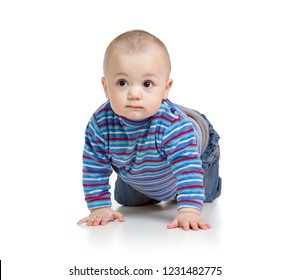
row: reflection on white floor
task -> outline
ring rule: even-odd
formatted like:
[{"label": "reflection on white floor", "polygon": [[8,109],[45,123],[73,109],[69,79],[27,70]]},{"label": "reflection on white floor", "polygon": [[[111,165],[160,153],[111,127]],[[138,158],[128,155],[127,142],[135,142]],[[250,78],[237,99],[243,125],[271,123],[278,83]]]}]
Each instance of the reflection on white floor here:
[{"label": "reflection on white floor", "polygon": [[86,225],[78,226],[78,237],[79,242],[84,242],[92,249],[104,249],[112,254],[119,252],[123,252],[135,254],[141,252],[149,255],[156,252],[161,252],[164,254],[174,252],[174,254],[178,253],[183,254],[185,249],[194,251],[200,249],[204,251],[209,247],[214,248],[221,246],[221,237],[222,217],[221,204],[216,201],[212,203],[206,203],[202,215],[206,220],[212,224],[212,229],[205,231],[201,230],[197,231],[185,231],[179,228],[170,230],[166,228],[167,224],[174,219],[177,212],[175,202],[165,202],[155,205],[132,207],[126,207],[115,204],[113,208],[125,215],[125,222],[119,222],[117,221],[111,222],[105,226],[91,227],[87,227]]},{"label": "reflection on white floor", "polygon": [[[216,250],[221,248],[222,236],[223,209],[222,196],[212,203],[205,203],[202,214],[203,218],[212,225],[212,229],[205,231],[201,230],[197,231],[185,231],[181,228],[173,229],[167,229],[167,224],[171,222],[176,216],[177,212],[177,206],[175,200],[164,202],[154,205],[131,207],[125,207],[118,204],[113,198],[113,189],[112,192],[112,208],[122,213],[125,218],[125,222],[113,221],[104,226],[90,227],[83,225],[79,226],[70,230],[75,233],[75,238],[80,246],[87,246],[93,253],[96,250],[105,250],[108,255],[112,256],[119,252],[126,252],[126,258],[130,254],[135,255],[141,252],[151,258],[153,253],[154,256],[161,254],[164,255],[173,253],[183,255],[186,250],[193,251],[199,250],[199,254],[212,249]],[[112,187],[117,175],[113,173],[110,179]],[[87,210],[84,215],[89,213]]]}]

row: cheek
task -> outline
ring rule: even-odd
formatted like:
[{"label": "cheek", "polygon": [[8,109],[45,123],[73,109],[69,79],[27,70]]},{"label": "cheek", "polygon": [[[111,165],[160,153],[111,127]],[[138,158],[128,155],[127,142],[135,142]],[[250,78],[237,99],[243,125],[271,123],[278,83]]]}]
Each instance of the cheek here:
[{"label": "cheek", "polygon": [[112,102],[116,104],[120,104],[124,103],[125,99],[126,99],[125,96],[126,95],[118,94],[114,94],[110,96],[111,103]]},{"label": "cheek", "polygon": [[120,113],[120,112],[122,109],[125,103],[125,98],[123,96],[117,95],[112,95],[110,99],[110,101],[112,108],[116,113]]},{"label": "cheek", "polygon": [[161,105],[162,101],[162,99],[160,98],[150,98],[150,100],[146,100],[148,101],[146,103],[150,105],[148,107],[147,105],[147,110],[151,112],[152,113],[156,113],[159,109]]},{"label": "cheek", "polygon": [[150,107],[150,109],[152,113],[156,113],[159,109],[161,105],[161,103],[155,103],[154,105]]}]

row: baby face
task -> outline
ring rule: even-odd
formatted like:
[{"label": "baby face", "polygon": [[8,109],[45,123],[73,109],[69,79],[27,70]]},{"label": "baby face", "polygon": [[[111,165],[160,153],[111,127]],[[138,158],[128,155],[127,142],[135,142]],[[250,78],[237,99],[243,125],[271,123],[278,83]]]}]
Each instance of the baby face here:
[{"label": "baby face", "polygon": [[169,77],[169,67],[167,62],[167,58],[161,49],[157,47],[151,47],[147,50],[139,53],[126,53],[116,49],[111,55],[109,59],[107,68],[105,72],[105,76],[102,80],[103,87],[107,98],[110,99],[111,106],[115,113],[121,116],[134,120],[144,119],[152,116],[157,113],[163,100],[167,98],[170,89],[172,85],[172,81]]}]

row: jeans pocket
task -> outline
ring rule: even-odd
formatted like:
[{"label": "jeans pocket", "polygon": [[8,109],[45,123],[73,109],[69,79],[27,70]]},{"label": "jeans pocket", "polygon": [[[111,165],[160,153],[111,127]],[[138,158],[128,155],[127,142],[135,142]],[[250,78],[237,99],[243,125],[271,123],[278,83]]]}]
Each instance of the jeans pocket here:
[{"label": "jeans pocket", "polygon": [[217,144],[212,148],[212,152],[205,158],[202,158],[202,166],[204,173],[209,172],[209,171],[214,164],[218,164],[219,166],[220,152],[220,148],[218,144]]}]

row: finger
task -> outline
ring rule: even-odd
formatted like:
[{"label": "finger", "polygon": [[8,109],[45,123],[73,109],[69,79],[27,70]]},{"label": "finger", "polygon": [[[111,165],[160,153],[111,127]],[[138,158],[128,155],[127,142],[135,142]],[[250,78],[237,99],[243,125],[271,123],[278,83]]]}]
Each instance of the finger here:
[{"label": "finger", "polygon": [[205,230],[209,229],[207,225],[205,224],[198,223],[200,224],[198,225],[201,230]]},{"label": "finger", "polygon": [[82,219],[77,222],[78,225],[80,225],[87,222],[88,221],[88,217],[86,217]]},{"label": "finger", "polygon": [[110,221],[110,217],[106,216],[104,217],[103,217],[100,223],[100,225],[105,225]]},{"label": "finger", "polygon": [[199,229],[198,224],[195,222],[191,222],[190,225],[191,229],[195,231],[198,231]]},{"label": "finger", "polygon": [[182,225],[183,229],[186,231],[188,231],[190,229],[190,225],[189,222],[184,222]]},{"label": "finger", "polygon": [[[201,228],[206,230],[209,229],[213,228],[212,227],[210,224],[206,223],[204,224],[203,224]],[[204,228],[204,227],[205,227],[206,228]]]},{"label": "finger", "polygon": [[199,228],[203,230],[207,230],[211,227],[209,227],[210,225],[206,223],[199,223]]},{"label": "finger", "polygon": [[124,222],[124,218],[123,214],[122,214],[119,212],[115,212],[113,216],[113,220],[117,219],[121,222]]},{"label": "finger", "polygon": [[101,221],[99,217],[88,217],[87,226],[95,226],[99,225],[100,221]]},{"label": "finger", "polygon": [[178,220],[176,219],[174,219],[171,223],[167,225],[167,226],[168,229],[172,229],[178,227],[179,225],[178,224]]},{"label": "finger", "polygon": [[199,228],[203,230],[207,230],[208,228],[206,224],[199,223]]},{"label": "finger", "polygon": [[101,219],[99,218],[94,218],[96,219],[92,219],[90,223],[86,225],[93,226],[97,226],[101,223]]},{"label": "finger", "polygon": [[94,219],[90,218],[89,218],[87,222],[87,226],[93,226],[93,225],[95,221]]}]

